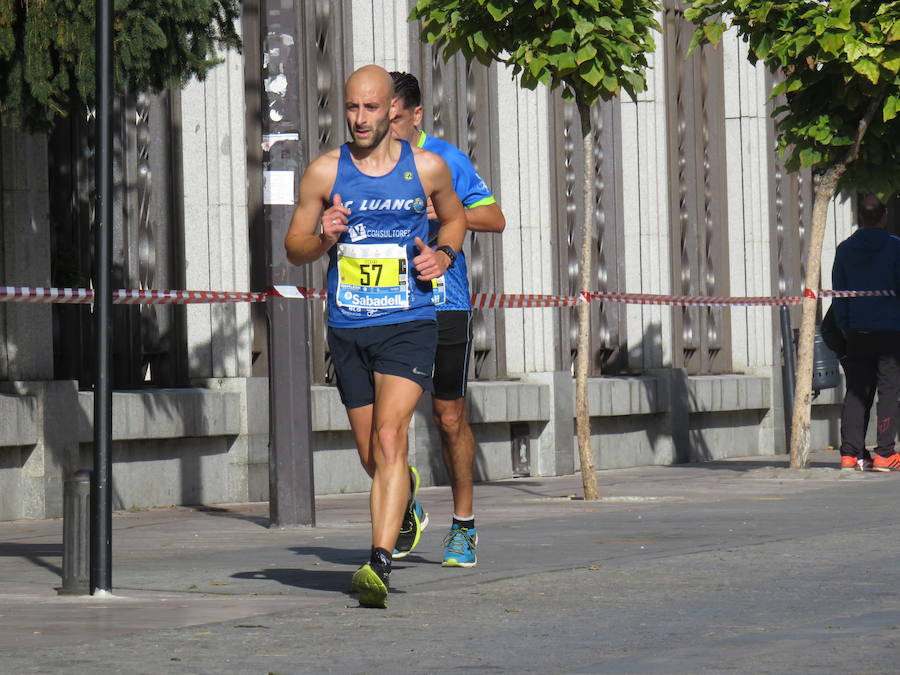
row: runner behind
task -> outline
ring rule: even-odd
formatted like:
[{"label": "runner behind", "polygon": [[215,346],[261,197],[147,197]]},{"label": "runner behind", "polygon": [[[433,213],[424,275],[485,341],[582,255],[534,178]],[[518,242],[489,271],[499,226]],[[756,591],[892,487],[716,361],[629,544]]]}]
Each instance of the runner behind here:
[{"label": "runner behind", "polygon": [[[472,315],[465,257],[460,250],[454,263],[441,278],[434,281],[439,335],[435,360],[434,389],[432,396],[433,417],[440,433],[442,458],[450,480],[454,505],[450,530],[444,540],[443,566],[473,567],[477,561],[475,550],[478,539],[473,508],[473,475],[475,455],[475,440],[468,422],[465,398],[472,338]],[[391,127],[393,135],[441,156],[450,167],[455,191],[464,205],[468,230],[480,232],[503,232],[506,220],[493,195],[468,158],[460,149],[440,139],[428,135],[420,129],[423,115],[420,87],[415,77],[409,73],[392,72],[397,104]],[[429,208],[429,218],[436,236],[439,224],[433,210]],[[401,536],[394,558],[406,555]]]}]

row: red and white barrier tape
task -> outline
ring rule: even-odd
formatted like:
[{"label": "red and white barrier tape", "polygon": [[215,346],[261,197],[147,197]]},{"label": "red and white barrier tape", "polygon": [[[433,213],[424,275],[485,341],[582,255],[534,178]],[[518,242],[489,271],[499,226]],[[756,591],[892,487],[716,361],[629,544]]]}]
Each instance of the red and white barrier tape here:
[{"label": "red and white barrier tape", "polygon": [[471,300],[472,307],[480,309],[511,308],[554,307],[575,306],[582,296],[570,296],[523,294],[472,294]]},{"label": "red and white barrier tape", "polygon": [[755,297],[707,296],[685,296],[650,294],[606,292],[595,292],[590,294],[592,301],[648,305],[681,306],[771,306],[794,305],[801,303],[802,297],[767,297],[763,296]]},{"label": "red and white barrier tape", "polygon": [[113,304],[123,304],[127,305],[142,304],[192,304],[254,302],[264,302],[269,295],[265,292],[233,292],[211,291],[186,291],[130,290],[121,289],[113,293]]},{"label": "red and white barrier tape", "polygon": [[[133,305],[138,304],[184,304],[242,302],[264,302],[268,296],[268,292],[191,291],[169,290],[136,290],[121,289],[113,292],[113,304]],[[0,302],[72,304],[93,304],[95,294],[92,289],[8,287],[0,287]]]},{"label": "red and white barrier tape", "polygon": [[[800,304],[804,298],[842,298],[895,296],[896,292],[883,290],[863,291],[839,291],[824,289],[819,290],[805,289],[803,296],[772,297],[698,296],[605,292],[582,293],[576,296],[528,294],[473,294],[471,298],[472,306],[479,309],[573,307],[580,302],[594,301],[644,305],[679,306],[787,306]],[[148,304],[191,304],[263,302],[272,297],[291,299],[324,300],[327,296],[326,290],[295,286],[279,285],[262,292],[151,290],[135,290],[121,289],[113,292],[113,304],[127,305]],[[94,290],[87,289],[11,287],[0,287],[0,302],[26,303],[91,304],[94,300]]]}]

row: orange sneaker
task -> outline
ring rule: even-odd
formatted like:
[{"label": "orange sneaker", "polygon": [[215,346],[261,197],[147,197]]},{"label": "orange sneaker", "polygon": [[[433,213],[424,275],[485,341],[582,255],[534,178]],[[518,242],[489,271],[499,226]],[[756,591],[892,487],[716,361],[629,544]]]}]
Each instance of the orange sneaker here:
[{"label": "orange sneaker", "polygon": [[873,464],[872,460],[867,457],[859,457],[848,455],[842,455],[840,466],[841,470],[849,470],[868,471],[872,470]]},{"label": "orange sneaker", "polygon": [[900,471],[900,453],[895,453],[886,457],[876,454],[873,461],[873,470],[881,472]]}]

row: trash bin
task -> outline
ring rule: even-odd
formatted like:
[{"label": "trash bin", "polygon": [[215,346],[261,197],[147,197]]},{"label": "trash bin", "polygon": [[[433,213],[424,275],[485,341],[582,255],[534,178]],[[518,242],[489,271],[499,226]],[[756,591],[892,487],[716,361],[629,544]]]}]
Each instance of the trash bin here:
[{"label": "trash bin", "polygon": [[[841,381],[839,359],[836,353],[828,347],[822,337],[820,324],[815,326],[812,372],[812,390],[817,393],[823,390],[838,387]],[[794,343],[795,351],[799,340],[799,329],[794,329]]]}]

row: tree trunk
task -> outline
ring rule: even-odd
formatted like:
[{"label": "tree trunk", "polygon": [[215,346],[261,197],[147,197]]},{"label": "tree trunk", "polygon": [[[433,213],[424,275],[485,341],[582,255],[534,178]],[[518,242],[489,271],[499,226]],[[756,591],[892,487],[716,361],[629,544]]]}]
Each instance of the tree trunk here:
[{"label": "tree trunk", "polygon": [[[577,352],[575,367],[576,398],[575,402],[576,428],[583,486],[585,500],[598,500],[599,496],[592,455],[587,389],[590,360],[589,338],[590,324],[590,306],[584,297],[577,305],[578,331]],[[583,292],[590,293],[593,289],[591,274],[593,246],[594,178],[594,163],[590,105],[577,101],[583,139],[584,157],[584,199],[581,255],[580,260],[580,287]]]},{"label": "tree trunk", "polygon": [[[791,429],[790,468],[806,468],[809,462],[813,348],[817,298],[803,296],[797,360],[798,364],[794,396],[794,408]],[[873,97],[859,123],[855,142],[844,160],[835,164],[825,172],[815,189],[812,222],[812,230],[807,260],[805,288],[814,290],[819,286],[822,248],[827,221],[828,205],[836,193],[839,181],[849,165],[858,159],[861,143],[876,112],[882,108],[884,95]]]},{"label": "tree trunk", "polygon": [[[806,468],[809,460],[813,353],[816,310],[818,299],[804,296],[801,305],[802,309],[797,360],[797,370],[794,397],[794,407],[791,431],[790,468]],[[832,167],[824,174],[816,187],[813,207],[811,236],[809,245],[804,283],[805,290],[819,288],[822,248],[827,222],[828,206],[836,191],[838,181],[846,169],[846,164],[841,163]]]}]

